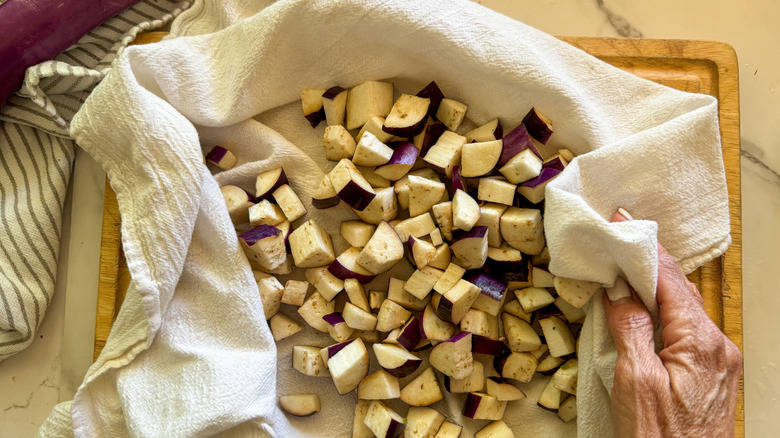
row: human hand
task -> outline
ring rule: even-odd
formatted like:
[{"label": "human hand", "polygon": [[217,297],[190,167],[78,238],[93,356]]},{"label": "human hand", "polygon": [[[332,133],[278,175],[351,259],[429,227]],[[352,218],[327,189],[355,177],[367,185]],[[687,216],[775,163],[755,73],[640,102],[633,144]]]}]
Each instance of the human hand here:
[{"label": "human hand", "polygon": [[[623,297],[619,292],[622,285],[617,283],[609,298],[605,293],[604,302],[608,325],[616,346],[618,356],[614,377],[611,407],[615,436],[619,438],[632,437],[734,437],[736,401],[742,362],[741,352],[731,340],[725,336],[705,312],[702,298],[695,285],[688,281],[673,258],[659,243],[657,298],[662,329],[663,348],[659,353],[655,352],[653,321],[641,300],[622,283]],[[613,222],[632,219],[621,210],[612,217]]]}]

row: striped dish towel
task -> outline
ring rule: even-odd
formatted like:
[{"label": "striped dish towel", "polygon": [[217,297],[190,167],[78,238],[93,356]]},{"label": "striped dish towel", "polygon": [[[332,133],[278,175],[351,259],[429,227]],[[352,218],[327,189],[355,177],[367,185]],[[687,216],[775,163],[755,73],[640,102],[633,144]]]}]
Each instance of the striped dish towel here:
[{"label": "striped dish towel", "polygon": [[189,5],[188,1],[144,0],[118,14],[90,32],[54,59],[29,68],[22,87],[0,110],[0,240],[0,362],[29,346],[52,298],[56,276],[64,201],[75,154],[75,143],[69,136],[69,122],[95,86],[108,72],[114,59],[139,33],[164,26]]}]

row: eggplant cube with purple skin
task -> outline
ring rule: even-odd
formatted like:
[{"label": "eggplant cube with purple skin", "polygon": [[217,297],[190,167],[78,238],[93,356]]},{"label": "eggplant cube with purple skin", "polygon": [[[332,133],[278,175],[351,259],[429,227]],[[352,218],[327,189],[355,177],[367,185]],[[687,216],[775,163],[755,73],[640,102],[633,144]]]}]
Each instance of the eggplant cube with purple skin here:
[{"label": "eggplant cube with purple skin", "polygon": [[388,270],[404,257],[404,246],[395,230],[388,223],[383,221],[378,225],[371,238],[362,249],[356,260],[358,264],[373,274],[379,274]]},{"label": "eggplant cube with purple skin", "polygon": [[381,401],[376,400],[372,401],[364,418],[364,423],[373,433],[375,437],[384,438],[395,438],[401,435],[405,424],[405,419],[388,407]]},{"label": "eggplant cube with purple skin", "polygon": [[553,132],[552,122],[534,107],[533,106],[524,118],[522,123],[525,125],[530,135],[542,144],[546,144]]},{"label": "eggplant cube with purple skin", "polygon": [[543,167],[539,176],[525,182],[517,188],[517,192],[536,205],[543,200],[544,200],[546,187],[548,183],[558,176],[561,172],[560,170],[553,168],[547,168]]},{"label": "eggplant cube with purple skin", "polygon": [[323,316],[335,312],[335,303],[327,300],[320,293],[315,290],[298,310],[299,315],[313,328],[324,333],[328,333],[328,324],[323,320]]},{"label": "eggplant cube with purple skin", "polygon": [[502,204],[487,202],[480,206],[480,215],[475,225],[483,225],[488,227],[488,246],[497,248],[500,247],[503,242],[500,231],[500,217],[508,207]]},{"label": "eggplant cube with purple skin", "polygon": [[391,181],[396,181],[404,177],[412,168],[416,162],[419,152],[417,148],[414,144],[407,142],[398,142],[390,145],[393,149],[393,154],[387,163],[376,168],[375,173]]},{"label": "eggplant cube with purple skin", "polygon": [[428,111],[431,99],[407,94],[402,94],[396,101],[387,116],[383,128],[384,131],[395,136],[407,138],[415,136],[420,133],[425,126],[426,121],[428,117]]},{"label": "eggplant cube with purple skin", "polygon": [[325,266],[335,260],[335,256],[332,245],[331,239],[328,233],[311,219],[300,226],[290,234],[288,239],[294,260],[297,267],[302,268],[308,268]]},{"label": "eggplant cube with purple skin", "polygon": [[434,310],[433,306],[429,303],[426,307],[423,312],[422,318],[421,333],[425,339],[440,341],[444,341],[451,338],[455,332],[456,326],[450,322],[441,319]]},{"label": "eggplant cube with purple skin", "polygon": [[369,354],[363,342],[359,337],[351,341],[334,355],[330,356],[327,362],[328,369],[339,394],[343,395],[357,387],[362,379],[368,374],[369,364]]},{"label": "eggplant cube with purple skin", "polygon": [[375,197],[376,193],[357,168],[353,162],[347,159],[342,159],[329,173],[330,179],[337,196],[355,210],[364,210]]},{"label": "eggplant cube with purple skin", "polygon": [[392,187],[375,189],[375,196],[362,211],[354,209],[353,210],[360,220],[369,224],[377,225],[383,221],[390,221],[395,219],[398,214],[398,205],[395,192]]},{"label": "eggplant cube with purple skin", "polygon": [[306,88],[301,90],[300,94],[303,112],[304,116],[310,124],[312,128],[316,127],[322,120],[325,120],[325,113],[323,109],[323,102],[322,95],[327,89],[322,89]]},{"label": "eggplant cube with purple skin", "polygon": [[280,229],[274,226],[268,225],[260,225],[240,235],[239,239],[244,249],[246,255],[252,265],[264,270],[271,270],[277,268],[285,262],[287,256],[284,235]]},{"label": "eggplant cube with purple skin", "polygon": [[481,292],[480,288],[473,284],[461,278],[453,287],[443,294],[435,294],[432,303],[438,315],[443,319],[451,322],[455,324],[459,324]]},{"label": "eggplant cube with purple skin", "polygon": [[312,196],[312,205],[318,209],[327,209],[338,205],[340,201],[335,190],[328,174],[325,174],[316,188]]},{"label": "eggplant cube with purple skin", "polygon": [[461,231],[453,235],[453,241],[450,247],[453,254],[459,262],[462,267],[466,269],[477,269],[483,267],[487,259],[488,249],[488,227],[480,225],[473,227],[470,231],[466,232]]},{"label": "eggplant cube with purple skin", "polygon": [[340,125],[344,124],[345,119],[348,91],[340,86],[335,86],[328,89],[322,94],[323,108],[326,118],[327,125]]},{"label": "eggplant cube with purple skin", "polygon": [[472,334],[467,332],[463,332],[435,346],[430,353],[429,360],[431,366],[446,375],[454,379],[463,379],[472,373],[474,366],[472,352]]},{"label": "eggplant cube with purple skin", "polygon": [[486,393],[472,392],[467,397],[464,407],[463,416],[477,420],[502,420],[506,408],[507,402],[498,400],[494,397]]},{"label": "eggplant cube with purple skin", "polygon": [[323,316],[323,320],[328,324],[328,331],[332,338],[337,342],[343,342],[349,339],[353,333],[353,329],[349,327],[340,313],[335,312],[330,314]]},{"label": "eggplant cube with purple skin", "polygon": [[374,353],[380,366],[389,373],[399,378],[402,378],[412,374],[417,370],[422,362],[422,359],[398,345],[386,343],[375,343],[373,346]]},{"label": "eggplant cube with purple skin", "polygon": [[213,147],[211,151],[206,155],[206,160],[219,168],[223,170],[228,170],[234,167],[237,162],[237,159],[233,153],[227,149],[218,145]]},{"label": "eggplant cube with purple skin", "polygon": [[462,149],[466,142],[466,138],[451,131],[445,131],[439,138],[435,144],[428,150],[424,158],[425,163],[438,173],[445,174],[448,178],[452,177],[453,168],[460,164],[461,159]]},{"label": "eggplant cube with purple skin", "polygon": [[270,199],[274,191],[283,185],[288,184],[288,179],[282,167],[278,167],[261,173],[257,176],[255,185],[256,191],[255,197],[259,200]]}]

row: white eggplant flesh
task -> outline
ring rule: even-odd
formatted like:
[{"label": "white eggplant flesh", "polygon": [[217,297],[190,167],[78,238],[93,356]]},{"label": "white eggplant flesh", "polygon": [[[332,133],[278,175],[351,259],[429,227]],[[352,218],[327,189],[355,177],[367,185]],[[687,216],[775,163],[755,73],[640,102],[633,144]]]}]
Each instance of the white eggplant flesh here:
[{"label": "white eggplant flesh", "polygon": [[420,299],[411,294],[404,289],[404,281],[395,277],[391,277],[388,282],[387,298],[408,309],[416,311],[422,311],[428,302],[427,298],[425,299]]},{"label": "white eggplant flesh", "polygon": [[506,303],[503,307],[503,312],[515,316],[530,324],[532,320],[532,314],[525,312],[520,304],[518,300],[511,300]]},{"label": "white eggplant flesh", "polygon": [[502,237],[509,245],[525,254],[539,254],[544,247],[545,243],[543,232],[543,224],[540,210],[514,207],[509,207],[502,215],[500,219],[500,228]]},{"label": "white eggplant flesh", "polygon": [[578,373],[578,359],[570,359],[560,366],[553,376],[554,385],[557,389],[570,394],[576,395],[577,391]]},{"label": "white eggplant flesh", "polygon": [[255,197],[259,200],[270,198],[274,191],[279,187],[288,183],[288,179],[282,167],[278,167],[261,173],[257,176],[255,187],[256,190]]},{"label": "white eggplant flesh", "polygon": [[533,178],[538,177],[542,169],[542,161],[529,149],[525,149],[513,157],[503,166],[498,170],[511,184],[521,184]]},{"label": "white eggplant flesh", "polygon": [[480,430],[475,434],[475,438],[514,438],[515,436],[511,429],[503,420],[495,420]]},{"label": "white eggplant flesh", "polygon": [[473,370],[469,375],[461,379],[455,379],[445,375],[444,378],[444,383],[445,389],[451,393],[461,393],[478,392],[483,390],[485,383],[484,365],[478,361],[473,361]]},{"label": "white eggplant flesh", "polygon": [[373,134],[369,132],[365,132],[357,143],[355,151],[351,161],[357,166],[380,166],[388,163],[393,154],[393,150],[388,146],[382,142]]},{"label": "white eggplant flesh", "polygon": [[467,105],[461,102],[451,99],[443,98],[440,103],[436,113],[436,118],[442,122],[451,131],[456,131],[461,124],[465,117],[468,107]]},{"label": "white eggplant flesh", "polygon": [[348,93],[346,89],[338,86],[335,86],[328,89],[322,94],[323,108],[326,118],[327,125],[340,125],[344,124],[346,109],[347,95]]},{"label": "white eggplant flesh", "polygon": [[452,200],[453,220],[453,227],[466,231],[471,230],[478,220],[480,216],[480,208],[476,200],[462,190],[458,189],[454,195]]},{"label": "white eggplant flesh", "polygon": [[409,236],[413,236],[417,238],[428,235],[436,229],[432,216],[427,212],[420,215],[408,218],[397,223],[394,228],[402,241],[408,241]]},{"label": "white eggplant flesh", "polygon": [[321,332],[328,333],[328,325],[322,318],[322,317],[335,311],[335,303],[327,300],[318,292],[315,290],[298,310],[299,314],[309,326]]},{"label": "white eggplant flesh", "polygon": [[377,317],[371,313],[349,302],[344,305],[342,315],[348,326],[356,330],[375,330],[377,322]]},{"label": "white eggplant flesh", "polygon": [[503,128],[498,118],[496,118],[464,134],[468,143],[475,142],[485,142],[502,139],[503,134]]},{"label": "white eggplant flesh", "polygon": [[431,99],[407,94],[402,94],[396,101],[386,119],[383,128],[384,131],[399,137],[413,137],[422,131],[428,118],[428,111]]},{"label": "white eggplant flesh", "polygon": [[436,248],[433,244],[426,241],[427,240],[420,239],[410,236],[407,243],[409,247],[412,261],[416,268],[421,269],[427,266],[435,257],[437,253]]},{"label": "white eggplant flesh", "polygon": [[364,248],[351,247],[339,255],[334,262],[329,265],[328,270],[335,276],[343,280],[350,278],[355,278],[365,285],[377,276],[358,264],[357,260]]},{"label": "white eggplant flesh", "polygon": [[325,174],[316,188],[312,196],[312,206],[318,209],[327,209],[338,205],[340,201],[330,179],[329,174]]},{"label": "white eggplant flesh", "polygon": [[502,319],[504,332],[510,350],[514,352],[528,352],[538,349],[542,344],[538,335],[531,325],[527,322],[506,312],[502,314]]},{"label": "white eggplant flesh", "polygon": [[468,178],[479,177],[490,174],[498,162],[502,151],[502,140],[468,143],[463,146],[461,156],[461,167],[460,172],[462,176]]},{"label": "white eggplant flesh", "polygon": [[357,396],[359,399],[378,400],[384,400],[400,398],[400,387],[398,378],[383,370],[379,370],[368,375],[362,379],[357,388]]},{"label": "white eggplant flesh", "polygon": [[389,373],[399,378],[402,378],[410,375],[416,371],[422,363],[422,359],[398,345],[387,343],[375,343],[373,346],[374,353],[378,363],[381,367]]},{"label": "white eggplant flesh", "polygon": [[278,204],[272,204],[269,200],[265,199],[253,205],[248,210],[249,223],[254,227],[262,225],[271,225],[276,226],[285,221],[286,219],[284,213]]},{"label": "white eggplant flesh", "polygon": [[362,249],[356,259],[357,264],[374,274],[380,274],[390,269],[399,261],[404,257],[404,246],[395,230],[388,223],[383,221],[377,227],[371,238]]},{"label": "white eggplant flesh", "polygon": [[550,354],[555,357],[561,357],[575,352],[575,339],[567,324],[561,319],[555,316],[551,316],[540,320],[539,321],[545,337],[546,342],[550,350]]},{"label": "white eggplant flesh", "polygon": [[301,90],[300,95],[302,107],[303,115],[309,122],[312,128],[316,127],[321,121],[325,120],[325,114],[323,108],[322,94],[327,90],[325,89],[306,88]]},{"label": "white eggplant flesh", "polygon": [[527,383],[531,381],[535,372],[537,365],[537,359],[533,354],[526,352],[512,352],[505,360],[501,373],[501,377],[509,379],[516,380],[523,383]]},{"label": "white eggplant flesh", "polygon": [[293,368],[305,375],[315,377],[327,377],[329,374],[327,367],[320,353],[320,347],[304,346],[299,345],[293,347]]},{"label": "white eggplant flesh", "polygon": [[235,225],[243,224],[249,221],[249,209],[254,205],[251,201],[250,196],[244,189],[234,185],[227,185],[220,187],[221,195],[222,193],[232,223]]},{"label": "white eggplant flesh", "polygon": [[447,268],[451,263],[451,251],[447,243],[444,243],[436,247],[436,253],[433,259],[429,262],[428,266],[431,267],[443,270]]},{"label": "white eggplant flesh", "polygon": [[585,318],[585,312],[580,308],[574,307],[569,303],[559,296],[555,299],[554,303],[561,311],[568,322],[573,323],[582,323]]},{"label": "white eggplant flesh", "polygon": [[398,304],[390,300],[385,300],[382,304],[377,315],[377,324],[375,328],[377,331],[386,332],[402,326],[411,316],[411,312]]},{"label": "white eggplant flesh", "polygon": [[443,294],[436,294],[432,302],[437,313],[444,320],[449,321],[455,324],[459,324],[476,299],[480,296],[481,290],[479,287],[461,278],[452,288]]},{"label": "white eggplant flesh", "polygon": [[322,296],[328,301],[332,301],[336,295],[344,289],[344,280],[337,278],[329,271],[327,267],[318,267],[316,268],[310,268],[306,270],[306,278]]},{"label": "white eggplant flesh", "polygon": [[342,159],[338,163],[331,171],[329,175],[333,187],[339,198],[355,210],[361,211],[369,205],[377,194],[367,180],[363,176],[352,161],[348,159]]},{"label": "white eggplant flesh", "polygon": [[450,247],[453,254],[463,268],[468,269],[477,269],[483,267],[487,259],[488,249],[488,227],[480,225],[472,227],[470,231],[466,232],[462,231],[453,236],[453,241]]},{"label": "white eggplant flesh", "polygon": [[369,354],[363,342],[360,338],[356,338],[334,355],[329,358],[327,362],[327,366],[336,388],[340,395],[344,395],[357,387],[362,379],[368,374],[369,366]]},{"label": "white eggplant flesh", "polygon": [[344,289],[347,294],[350,303],[367,312],[370,312],[370,308],[365,290],[360,282],[357,279],[349,278],[344,281]]},{"label": "white eggplant flesh", "polygon": [[530,287],[517,290],[515,292],[517,298],[526,313],[530,313],[540,309],[553,303],[555,299],[546,289],[537,287]]},{"label": "white eggplant flesh", "polygon": [[435,171],[450,178],[452,177],[453,168],[460,164],[463,145],[466,143],[466,138],[451,131],[445,131],[439,138],[435,144],[428,150],[424,158],[424,162]]},{"label": "white eggplant flesh", "polygon": [[435,204],[439,202],[446,191],[445,183],[414,175],[409,175],[408,180],[409,195],[408,206],[410,216],[417,216],[428,212]]},{"label": "white eggplant flesh", "polygon": [[323,139],[323,146],[326,158],[332,161],[338,161],[345,158],[351,159],[354,154],[356,147],[356,143],[349,132],[341,125],[330,125],[325,128]]},{"label": "white eggplant flesh", "polygon": [[285,261],[287,257],[284,233],[279,228],[269,225],[260,225],[240,235],[239,240],[251,265],[256,268],[262,270],[271,270],[277,268]]},{"label": "white eggplant flesh", "polygon": [[411,276],[407,280],[404,285],[404,289],[412,295],[419,299],[425,299],[431,291],[438,280],[443,274],[441,270],[428,266],[426,266],[421,269],[415,270]]},{"label": "white eggplant flesh", "polygon": [[558,414],[562,421],[567,422],[571,422],[577,418],[577,407],[576,396],[570,395],[559,404]]},{"label": "white eggplant flesh", "polygon": [[462,426],[446,421],[444,421],[436,434],[433,438],[459,438],[461,434],[462,430]]},{"label": "white eggplant flesh", "polygon": [[284,287],[275,276],[259,279],[257,283],[261,299],[266,320],[267,320],[276,315],[280,307],[282,296],[284,291]]},{"label": "white eggplant flesh", "polygon": [[362,136],[365,132],[369,132],[377,137],[381,142],[386,143],[390,142],[394,136],[394,135],[387,133],[382,130],[385,120],[385,118],[380,116],[376,116],[369,119],[361,128],[359,132],[355,137],[355,142],[359,141]]},{"label": "white eggplant flesh", "polygon": [[526,394],[524,392],[514,385],[497,377],[488,377],[486,380],[486,392],[490,395],[501,401],[512,401],[526,398]]},{"label": "white eggplant flesh", "polygon": [[533,286],[539,288],[550,288],[554,287],[554,280],[555,276],[548,270],[544,268],[536,266],[532,266],[532,273],[531,277]]},{"label": "white eggplant flesh", "polygon": [[472,308],[470,308],[460,322],[460,329],[465,332],[470,332],[477,335],[492,339],[499,339],[499,326],[498,319],[495,315],[491,315],[483,311]]},{"label": "white eggplant flesh", "polygon": [[499,177],[485,177],[479,179],[477,198],[478,200],[510,206],[513,204],[515,198],[516,186]]},{"label": "white eggplant flesh", "polygon": [[362,126],[370,119],[377,116],[384,117],[388,115],[393,105],[393,84],[388,82],[366,81],[350,89],[347,97],[346,120],[346,129],[351,130],[356,129]]},{"label": "white eggplant flesh", "polygon": [[213,164],[222,170],[228,170],[234,167],[238,161],[236,157],[230,150],[218,145],[213,147],[209,153],[205,157],[207,161]]},{"label": "white eggplant flesh", "polygon": [[341,313],[336,312],[323,316],[323,320],[328,324],[328,331],[333,340],[337,342],[344,342],[351,338],[354,330],[350,327],[347,324],[343,318]]},{"label": "white eggplant flesh", "polygon": [[382,438],[395,438],[400,436],[405,426],[405,419],[388,407],[382,402],[378,400],[373,400],[364,418],[364,424],[371,430],[375,437]]},{"label": "white eggplant flesh", "polygon": [[453,237],[452,233],[453,229],[452,217],[453,213],[451,201],[447,201],[436,204],[432,208],[432,212],[440,231],[446,240],[451,241]]},{"label": "white eggplant flesh", "polygon": [[429,367],[408,383],[401,391],[400,399],[407,404],[413,406],[428,406],[443,399],[443,395],[433,368]]},{"label": "white eggplant flesh", "polygon": [[582,308],[601,287],[601,283],[573,279],[557,276],[554,280],[554,286],[558,296],[576,308]]},{"label": "white eggplant flesh", "polygon": [[471,392],[467,397],[464,407],[463,416],[476,420],[500,420],[503,416],[506,408],[507,402],[498,400],[494,397],[488,394],[479,392]]},{"label": "white eggplant flesh", "polygon": [[343,221],[340,226],[340,234],[347,242],[351,247],[364,247],[368,242],[376,229],[376,225],[356,220],[351,221]]},{"label": "white eggplant flesh", "polygon": [[288,185],[282,185],[275,191],[274,191],[272,195],[281,209],[284,215],[288,221],[292,222],[300,218],[306,214],[306,210],[305,207],[291,187]]},{"label": "white eggplant flesh", "polygon": [[296,394],[294,395],[288,395],[279,397],[280,404],[285,411],[296,416],[308,416],[320,411],[321,407],[319,396],[315,394]]},{"label": "white eggplant flesh", "polygon": [[471,333],[463,332],[447,340],[440,343],[433,348],[429,357],[429,362],[435,369],[448,376],[455,379],[463,379],[472,373],[474,365],[471,349],[472,343],[472,337]]},{"label": "white eggplant flesh", "polygon": [[463,277],[466,271],[465,269],[458,265],[453,263],[450,263],[434,285],[433,289],[440,294],[444,294],[457,284]]},{"label": "white eggplant flesh", "polygon": [[299,307],[303,304],[309,287],[308,281],[292,280],[288,280],[285,284],[281,302],[285,304],[288,304]]},{"label": "white eggplant flesh", "polygon": [[269,324],[274,340],[278,342],[299,332],[302,330],[302,326],[297,321],[282,313],[278,313],[270,319]]},{"label": "white eggplant flesh", "polygon": [[369,224],[377,225],[383,221],[392,221],[398,216],[398,205],[395,191],[392,187],[375,189],[375,196],[363,210],[352,209],[360,220]]},{"label": "white eggplant flesh", "polygon": [[330,235],[313,220],[309,220],[294,230],[289,236],[288,240],[293,258],[297,267],[302,268],[308,268],[325,266],[331,263],[335,260],[335,256],[331,240]]},{"label": "white eggplant flesh", "polygon": [[431,304],[428,304],[423,312],[422,321],[422,328],[421,330],[424,338],[435,341],[444,341],[451,338],[456,330],[456,326],[450,322],[442,320],[434,310]]},{"label": "white eggplant flesh", "polygon": [[557,413],[561,402],[562,393],[559,389],[555,388],[553,378],[550,378],[538,399],[537,405],[546,410]]},{"label": "white eggplant flesh", "polygon": [[433,438],[436,433],[445,419],[444,415],[433,409],[428,407],[410,407],[407,413],[406,421],[406,425],[404,429],[404,438]]},{"label": "white eggplant flesh", "polygon": [[488,227],[488,246],[497,248],[500,247],[503,242],[500,231],[500,217],[507,208],[508,206],[496,203],[488,202],[480,206],[480,216],[475,225],[482,225]]}]

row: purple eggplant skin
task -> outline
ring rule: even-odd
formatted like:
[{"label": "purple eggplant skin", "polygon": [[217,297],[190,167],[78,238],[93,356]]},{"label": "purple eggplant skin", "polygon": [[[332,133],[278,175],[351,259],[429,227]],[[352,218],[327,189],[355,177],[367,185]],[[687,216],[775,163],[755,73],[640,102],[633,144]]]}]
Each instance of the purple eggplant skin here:
[{"label": "purple eggplant skin", "polygon": [[305,115],[306,120],[307,120],[312,128],[317,127],[320,122],[326,119],[324,108],[321,109],[312,113]]},{"label": "purple eggplant skin", "polygon": [[438,304],[434,310],[439,317],[443,320],[452,323],[452,312],[454,304],[450,300],[443,296],[441,296]]},{"label": "purple eggplant skin", "polygon": [[377,276],[372,274],[373,275],[361,274],[356,272],[350,269],[345,266],[337,259],[328,266],[328,271],[336,277],[342,280],[349,278],[355,278],[362,284],[368,283],[374,279]]},{"label": "purple eggplant skin", "polygon": [[499,119],[496,128],[494,132],[494,136],[496,140],[501,139],[503,139],[503,126]]},{"label": "purple eggplant skin", "polygon": [[531,109],[524,118],[522,122],[531,136],[542,144],[546,144],[553,133],[553,131],[546,121],[544,121],[535,108],[531,108]]},{"label": "purple eggplant skin", "polygon": [[283,168],[277,179],[271,187],[264,193],[256,193],[256,201],[260,201],[266,199],[273,203],[277,203],[276,202],[272,195],[279,187],[289,184],[289,181]]},{"label": "purple eggplant skin", "polygon": [[341,351],[344,348],[354,341],[354,339],[343,342],[329,346],[328,349],[328,358],[331,358]]},{"label": "purple eggplant skin", "polygon": [[330,325],[334,327],[338,324],[340,323],[344,323],[345,321],[342,316],[342,314],[338,312],[335,312],[330,314],[322,316],[322,319]]},{"label": "purple eggplant skin", "polygon": [[322,94],[322,98],[325,99],[331,100],[343,92],[346,91],[343,87],[337,86],[335,86],[328,89]]},{"label": "purple eggplant skin", "polygon": [[419,319],[414,315],[407,324],[402,328],[401,332],[396,340],[400,345],[408,351],[412,351],[420,342],[422,340],[421,331],[421,327],[422,325]]},{"label": "purple eggplant skin", "polygon": [[337,197],[356,210],[363,211],[371,202],[377,194],[368,192],[355,182],[351,180],[337,193]]},{"label": "purple eggplant skin", "polygon": [[227,149],[221,146],[217,145],[216,144],[206,156],[206,159],[212,162],[217,163],[224,157],[227,152]]},{"label": "purple eggplant skin", "polygon": [[443,123],[439,122],[434,123],[426,126],[425,129],[425,135],[422,142],[419,155],[424,156],[428,151],[438,140],[441,135],[446,131],[446,127]]},{"label": "purple eggplant skin", "polygon": [[435,118],[438,108],[444,96],[441,90],[438,86],[435,81],[432,81],[422,89],[415,95],[418,97],[425,98],[429,98],[430,102],[428,110],[428,116]]},{"label": "purple eggplant skin", "polygon": [[527,187],[534,188],[542,184],[547,182],[557,176],[561,171],[555,168],[551,167],[543,167],[540,175],[522,184],[521,187]]},{"label": "purple eggplant skin", "polygon": [[527,282],[530,277],[529,262],[527,258],[519,261],[501,261],[488,258],[486,262],[486,269],[487,273],[498,277],[501,281],[506,283],[513,282]]},{"label": "purple eggplant skin", "polygon": [[556,157],[553,159],[543,163],[542,168],[550,168],[555,169],[561,172],[564,170],[565,166],[561,158],[560,157]]},{"label": "purple eggplant skin", "polygon": [[340,200],[337,196],[326,198],[312,198],[312,204],[315,208],[320,209],[326,209],[334,207],[339,204]]},{"label": "purple eggplant skin", "polygon": [[397,421],[391,418],[391,422],[389,425],[386,433],[384,438],[396,438],[400,436],[404,426],[404,424]]},{"label": "purple eggplant skin", "polygon": [[563,317],[562,311],[554,304],[550,304],[542,308],[541,308],[534,312],[534,320],[538,320],[547,318],[553,316]]},{"label": "purple eggplant skin", "polygon": [[494,370],[500,375],[502,375],[504,365],[507,359],[512,353],[510,349],[505,345],[504,346],[500,354],[494,356],[493,363]]},{"label": "purple eggplant skin", "polygon": [[252,246],[259,241],[267,237],[271,237],[276,236],[281,233],[281,230],[271,225],[264,224],[253,228],[250,230],[240,235],[239,238],[245,241],[248,246]]},{"label": "purple eggplant skin", "polygon": [[461,175],[460,170],[460,166],[454,166],[452,173],[452,185],[451,190],[453,194],[459,189],[463,191],[468,193],[467,185],[464,179]]},{"label": "purple eggplant skin", "polygon": [[463,415],[469,418],[473,418],[477,411],[482,398],[480,395],[473,393],[469,393],[465,401]]},{"label": "purple eggplant skin", "polygon": [[531,149],[534,154],[542,160],[541,154],[533,143],[532,139],[524,124],[520,124],[508,134],[502,138],[503,148],[496,169],[502,167],[516,155],[526,149]]},{"label": "purple eggplant skin", "polygon": [[427,120],[427,115],[411,126],[399,127],[388,127],[385,125],[382,126],[382,131],[395,136],[402,137],[410,138],[415,136],[419,134],[425,128]]},{"label": "purple eggplant skin", "polygon": [[478,335],[472,335],[472,353],[493,356],[499,356],[503,351],[505,346],[502,341],[492,339]]},{"label": "purple eggplant skin", "polygon": [[467,277],[467,281],[475,285],[481,289],[481,293],[497,301],[501,301],[507,289],[508,285],[484,272],[477,270],[472,270]]},{"label": "purple eggplant skin", "polygon": [[417,370],[423,361],[421,360],[409,360],[399,367],[392,369],[386,369],[384,370],[395,377],[402,378],[409,376]]},{"label": "purple eggplant skin", "polygon": [[479,239],[484,238],[488,231],[488,227],[483,225],[477,225],[467,232],[465,231],[459,230],[453,233],[453,237],[451,246],[462,240],[471,238],[475,238]]},{"label": "purple eggplant skin", "polygon": [[403,141],[399,141],[388,144],[389,147],[394,150],[393,154],[390,159],[385,165],[408,165],[413,166],[415,163],[419,155],[419,151],[413,143]]}]

